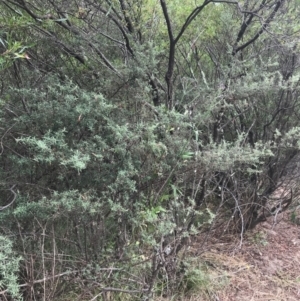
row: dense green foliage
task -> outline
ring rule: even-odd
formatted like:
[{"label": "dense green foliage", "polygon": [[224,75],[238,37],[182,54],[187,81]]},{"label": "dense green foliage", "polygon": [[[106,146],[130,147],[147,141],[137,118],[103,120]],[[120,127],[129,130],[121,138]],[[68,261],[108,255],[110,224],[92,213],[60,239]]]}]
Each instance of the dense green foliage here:
[{"label": "dense green foliage", "polygon": [[[0,231],[1,239],[0,260],[4,262],[0,270],[2,295],[8,298],[28,300],[149,300],[158,294],[170,295],[190,286],[191,278],[199,274],[190,264],[188,248],[193,237],[199,234],[218,236],[229,230],[241,234],[274,213],[274,200],[270,197],[288,173],[291,164],[298,159],[300,134],[299,119],[299,25],[296,20],[299,12],[299,1],[214,1],[210,0],[186,1],[123,0],[99,1],[15,1],[0,1],[0,68],[1,78],[0,101],[0,186]],[[291,191],[289,198],[281,200],[287,205],[298,192]],[[6,258],[10,252],[14,254],[8,263]]]}]

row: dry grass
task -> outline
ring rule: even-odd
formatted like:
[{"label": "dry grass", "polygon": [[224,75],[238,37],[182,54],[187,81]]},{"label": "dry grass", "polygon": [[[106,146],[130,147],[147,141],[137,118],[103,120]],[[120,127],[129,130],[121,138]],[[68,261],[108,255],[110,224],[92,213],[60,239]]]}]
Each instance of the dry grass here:
[{"label": "dry grass", "polygon": [[[204,247],[207,251],[198,256],[195,255],[199,249],[201,237],[196,237],[187,257],[187,268],[188,272],[179,293],[170,297],[157,296],[153,301],[296,301],[300,300],[300,242],[299,225],[291,221],[294,214],[298,219],[298,212],[286,212],[276,217],[277,225],[271,217],[265,222],[259,225],[253,230],[248,232],[244,235],[243,243],[240,249],[240,236],[232,234],[217,240],[212,237]],[[106,300],[125,300],[124,298],[112,294],[111,298],[107,296]],[[85,298],[81,293],[81,298],[75,297],[66,300],[92,300],[90,296]],[[133,300],[131,296],[127,296],[126,300]]]},{"label": "dry grass", "polygon": [[177,296],[170,298],[156,298],[155,301],[242,301],[296,301],[300,300],[300,245],[299,226],[291,222],[291,212],[287,212],[277,217],[278,224],[274,225],[271,218],[266,222],[260,225],[254,230],[250,232],[245,236],[242,248],[237,249],[238,242],[232,236],[232,241],[216,248],[212,245],[216,249],[210,249],[210,251],[203,253],[199,258],[195,258],[193,263],[196,270],[200,268],[206,276],[206,281],[195,281],[194,286],[183,295]]}]

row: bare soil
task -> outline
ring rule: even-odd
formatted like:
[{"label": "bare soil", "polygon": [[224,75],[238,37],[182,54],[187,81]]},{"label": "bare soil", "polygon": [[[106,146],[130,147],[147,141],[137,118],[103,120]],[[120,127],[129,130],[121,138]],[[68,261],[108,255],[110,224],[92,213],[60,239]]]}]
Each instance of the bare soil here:
[{"label": "bare soil", "polygon": [[[216,288],[214,292],[211,291],[202,296],[196,293],[190,296],[187,300],[242,301],[293,301],[300,300],[300,227],[297,223],[297,208],[277,215],[276,219],[273,217],[269,217],[266,222],[260,224],[254,229],[246,233],[241,242],[241,237],[233,236],[224,238],[222,242],[208,242],[208,249],[204,253],[200,255],[202,260],[206,261],[209,267],[209,271],[212,276],[211,280],[212,286]],[[225,277],[228,280],[228,284],[218,288],[218,282]]]}]

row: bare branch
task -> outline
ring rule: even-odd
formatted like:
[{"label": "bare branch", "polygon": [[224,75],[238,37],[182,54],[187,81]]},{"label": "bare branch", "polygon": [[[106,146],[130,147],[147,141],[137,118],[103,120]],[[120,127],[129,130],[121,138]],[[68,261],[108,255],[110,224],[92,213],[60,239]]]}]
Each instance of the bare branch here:
[{"label": "bare branch", "polygon": [[[4,134],[2,136],[0,142],[0,147],[1,149],[0,154],[1,156],[4,150],[3,141],[3,139],[8,132],[16,125],[16,123],[14,124],[6,130]],[[16,115],[14,112],[12,113],[15,115]]]},{"label": "bare branch", "polygon": [[[44,15],[46,16],[41,16],[37,15],[29,9],[24,1],[20,0],[21,4],[13,1],[9,1],[9,2],[21,8],[27,12],[35,21],[39,22],[44,19],[50,19],[65,29],[80,37],[88,42],[90,47],[92,47],[98,55],[102,60],[106,66],[120,76],[120,73],[113,66],[105,56],[98,48],[85,38],[83,34],[73,26],[64,22],[60,20],[56,20],[51,14]],[[62,45],[64,50],[69,54],[78,60],[80,63],[85,64],[85,59],[75,51],[70,48],[71,47],[66,46],[64,42],[55,37],[56,42]],[[99,8],[99,10],[108,15],[121,31],[125,40],[127,49],[132,53],[132,51],[129,45],[129,41],[127,36],[121,24],[112,16],[108,12],[104,10]],[[48,33],[48,35],[53,36],[53,34]],[[37,26],[34,27],[37,28]]]},{"label": "bare branch", "polygon": [[254,37],[247,42],[242,45],[238,47],[233,50],[232,55],[234,55],[238,53],[240,51],[244,49],[251,44],[257,40],[260,35],[264,32],[270,23],[273,19],[280,7],[283,3],[286,0],[278,0],[276,4],[274,9],[262,26],[261,28]]},{"label": "bare branch", "polygon": [[108,291],[117,292],[121,292],[131,294],[136,293],[147,292],[148,290],[149,289],[133,290],[129,290],[121,289],[110,287],[105,287],[107,288],[102,288],[102,291]]},{"label": "bare branch", "polygon": [[134,28],[132,23],[129,17],[128,16],[128,8],[126,2],[123,0],[119,0],[120,5],[122,10],[123,15],[126,22],[126,26],[129,32],[132,33],[134,32]]},{"label": "bare branch", "polygon": [[[69,271],[58,274],[53,276],[45,277],[43,279],[35,280],[29,283],[26,283],[19,285],[19,288],[24,287],[30,286],[31,287],[34,285],[32,284],[43,283],[44,281],[53,280],[54,278],[58,278],[66,275],[73,274],[78,272],[78,270],[74,270],[76,271]],[[0,295],[3,295],[8,292],[7,288],[6,290],[0,291]]]},{"label": "bare branch", "polygon": [[160,0],[161,5],[163,12],[164,16],[167,26],[168,34],[170,42],[171,43],[175,42],[174,41],[172,28],[169,15],[168,12],[166,4],[164,0]]},{"label": "bare branch", "polygon": [[246,14],[250,14],[248,20],[244,20],[244,21],[237,36],[236,44],[241,40],[246,30],[251,23],[253,18],[256,14],[257,17],[257,12],[264,7],[266,0],[263,0],[261,4],[258,9],[252,12],[242,12],[242,11],[239,5],[238,6],[242,13]]},{"label": "bare branch", "polygon": [[0,211],[2,211],[9,207],[14,203],[17,196],[17,194],[13,189],[15,188],[16,184],[14,185],[8,190],[12,192],[13,196],[13,197],[12,201],[8,204],[4,206],[0,207]]},{"label": "bare branch", "polygon": [[174,41],[176,45],[180,38],[183,34],[190,24],[197,16],[208,4],[212,2],[212,0],[205,0],[203,4],[194,9],[190,15],[187,18],[185,22],[177,36]]},{"label": "bare branch", "polygon": [[123,25],[108,11],[102,8],[103,7],[98,7],[99,11],[100,11],[112,20],[119,29],[120,30],[125,41],[126,46],[129,52],[133,55],[133,51],[130,46],[129,39],[125,30],[124,29]]}]

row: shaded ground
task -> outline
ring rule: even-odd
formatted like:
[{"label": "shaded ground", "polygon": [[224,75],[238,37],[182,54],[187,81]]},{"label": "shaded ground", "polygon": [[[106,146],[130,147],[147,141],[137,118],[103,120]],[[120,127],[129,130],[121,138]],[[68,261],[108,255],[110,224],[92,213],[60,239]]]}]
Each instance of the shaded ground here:
[{"label": "shaded ground", "polygon": [[[211,291],[204,294],[207,296],[200,296],[196,293],[187,299],[192,300],[237,301],[285,301],[300,300],[300,228],[297,224],[297,208],[293,209],[295,210],[279,214],[276,219],[277,224],[274,224],[274,218],[270,217],[267,221],[259,225],[254,229],[245,234],[242,245],[242,247],[238,238],[230,237],[224,238],[224,242],[211,244],[213,247],[201,255],[201,258],[205,260],[211,274],[212,275],[211,282],[216,289],[215,293]],[[229,283],[222,288],[218,287],[218,282],[225,277]]]},{"label": "shaded ground", "polygon": [[[217,301],[300,301],[300,189],[300,164],[291,164],[291,170],[288,177],[283,178],[281,184],[274,192],[270,198],[270,207],[268,212],[274,211],[270,208],[280,208],[286,211],[268,217],[266,221],[258,225],[252,230],[246,232],[242,237],[237,235],[226,235],[219,239],[214,239],[213,234],[205,245],[205,252],[200,255],[200,261],[205,262],[206,271],[209,276],[210,282],[206,284],[197,292],[189,296],[185,296],[182,300],[189,301],[211,300]],[[204,237],[198,237],[194,243],[192,252],[199,253],[199,246]]]}]

